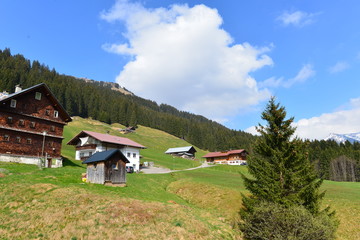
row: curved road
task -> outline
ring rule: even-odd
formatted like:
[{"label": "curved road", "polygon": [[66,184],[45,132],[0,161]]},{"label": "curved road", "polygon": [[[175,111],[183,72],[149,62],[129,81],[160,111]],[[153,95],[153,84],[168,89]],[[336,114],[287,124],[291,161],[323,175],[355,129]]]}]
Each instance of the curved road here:
[{"label": "curved road", "polygon": [[215,165],[210,165],[206,162],[203,163],[203,164],[197,167],[187,169],[179,170],[171,170],[166,168],[156,167],[142,167],[140,171],[146,174],[163,174],[168,173],[181,171],[185,171],[197,169],[207,167],[211,167]]}]

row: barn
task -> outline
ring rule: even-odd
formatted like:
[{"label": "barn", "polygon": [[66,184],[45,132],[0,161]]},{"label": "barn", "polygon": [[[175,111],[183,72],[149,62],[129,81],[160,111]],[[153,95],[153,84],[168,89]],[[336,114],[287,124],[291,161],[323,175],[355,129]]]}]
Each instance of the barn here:
[{"label": "barn", "polygon": [[125,157],[121,151],[117,149],[112,149],[114,150],[110,150],[96,153],[84,161],[83,164],[87,164],[87,182],[99,184],[102,184],[116,186],[125,186],[126,182],[126,168],[125,170],[126,163],[129,163],[129,160]]},{"label": "barn", "polygon": [[188,146],[184,147],[170,148],[165,152],[165,154],[169,154],[173,156],[176,156],[184,158],[193,159],[195,158],[196,149],[192,146]]}]

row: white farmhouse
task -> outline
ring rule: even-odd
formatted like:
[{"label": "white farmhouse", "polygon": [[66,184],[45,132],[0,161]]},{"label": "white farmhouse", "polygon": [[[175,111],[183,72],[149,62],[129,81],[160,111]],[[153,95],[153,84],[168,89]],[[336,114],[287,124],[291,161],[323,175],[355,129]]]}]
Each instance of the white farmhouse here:
[{"label": "white farmhouse", "polygon": [[67,143],[69,145],[74,145],[76,148],[76,152],[75,159],[84,161],[95,153],[115,149],[119,149],[130,162],[125,165],[134,167],[134,171],[140,171],[140,149],[144,149],[144,146],[131,140],[127,138],[115,136],[111,135],[88,131],[82,131]]}]

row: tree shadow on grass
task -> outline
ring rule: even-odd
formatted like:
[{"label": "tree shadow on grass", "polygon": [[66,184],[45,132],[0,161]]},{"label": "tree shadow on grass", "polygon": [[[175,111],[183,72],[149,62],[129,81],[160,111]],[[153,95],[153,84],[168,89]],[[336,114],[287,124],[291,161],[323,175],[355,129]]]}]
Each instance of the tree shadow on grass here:
[{"label": "tree shadow on grass", "polygon": [[62,155],[63,161],[63,167],[69,166],[74,167],[82,167],[82,168],[84,167],[81,162],[80,160],[79,163],[77,163],[63,156]]}]

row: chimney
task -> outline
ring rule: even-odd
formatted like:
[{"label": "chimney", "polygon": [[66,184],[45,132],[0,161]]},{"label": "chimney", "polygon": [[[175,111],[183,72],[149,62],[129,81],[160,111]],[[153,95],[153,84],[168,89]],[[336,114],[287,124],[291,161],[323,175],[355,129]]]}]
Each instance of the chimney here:
[{"label": "chimney", "polygon": [[15,86],[15,93],[22,91],[22,89],[20,85],[19,84]]}]

